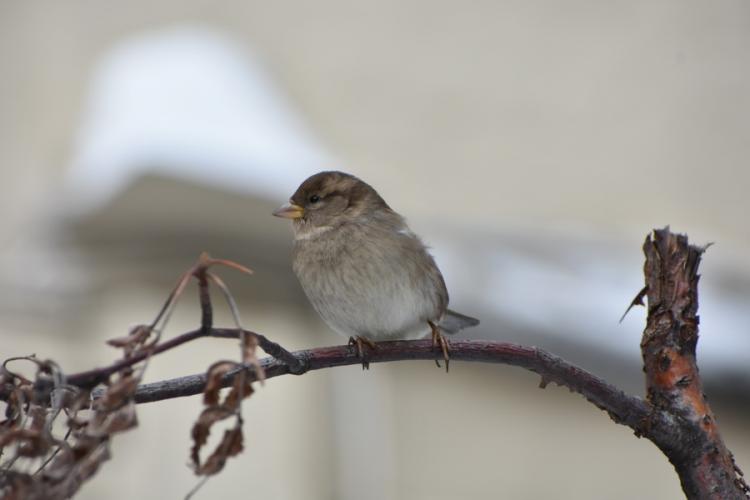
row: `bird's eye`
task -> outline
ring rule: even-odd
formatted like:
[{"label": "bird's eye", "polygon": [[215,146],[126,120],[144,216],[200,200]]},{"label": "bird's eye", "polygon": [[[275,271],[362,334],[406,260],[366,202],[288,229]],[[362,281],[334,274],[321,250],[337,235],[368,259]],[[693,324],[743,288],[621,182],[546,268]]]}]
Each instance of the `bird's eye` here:
[{"label": "bird's eye", "polygon": [[311,197],[310,195],[309,202],[312,203],[316,203],[320,201],[320,197],[317,195],[312,195]]}]

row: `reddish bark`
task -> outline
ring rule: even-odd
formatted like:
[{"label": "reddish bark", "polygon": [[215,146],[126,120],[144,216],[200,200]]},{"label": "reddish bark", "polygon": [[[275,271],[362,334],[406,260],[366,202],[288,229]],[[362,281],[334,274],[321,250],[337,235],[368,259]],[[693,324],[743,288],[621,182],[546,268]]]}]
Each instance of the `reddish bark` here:
[{"label": "reddish bark", "polygon": [[715,418],[703,392],[696,362],[696,348],[698,337],[698,268],[704,248],[689,245],[686,235],[677,235],[664,228],[648,236],[644,244],[646,260],[644,268],[648,301],[648,317],[641,344],[646,379],[647,399],[655,408],[674,415],[684,432],[675,443],[652,436],[654,440],[675,466],[687,497],[693,499],[747,499],[747,486],[720,436]]}]

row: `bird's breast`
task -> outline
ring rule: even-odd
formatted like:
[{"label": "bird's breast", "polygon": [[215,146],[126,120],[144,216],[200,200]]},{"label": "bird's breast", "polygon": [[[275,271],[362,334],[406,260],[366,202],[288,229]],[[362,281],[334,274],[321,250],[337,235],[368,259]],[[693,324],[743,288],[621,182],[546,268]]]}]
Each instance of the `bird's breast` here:
[{"label": "bird's breast", "polygon": [[[423,249],[404,245],[400,235],[375,233],[365,230],[349,230],[337,228],[318,238],[295,241],[293,267],[304,290],[315,309],[333,329],[345,335],[365,335],[375,339],[416,337],[411,333],[418,329],[421,337],[427,319],[437,319],[445,306],[440,294],[445,293],[441,277],[431,258]],[[426,264],[420,252],[424,252],[428,260]]]}]

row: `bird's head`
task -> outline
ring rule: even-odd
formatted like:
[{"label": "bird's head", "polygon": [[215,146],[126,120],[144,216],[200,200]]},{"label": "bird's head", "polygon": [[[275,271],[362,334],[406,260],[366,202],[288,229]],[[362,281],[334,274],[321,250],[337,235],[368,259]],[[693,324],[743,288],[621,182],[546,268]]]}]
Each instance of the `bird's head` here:
[{"label": "bird's head", "polygon": [[336,171],[324,171],[310,177],[303,182],[291,197],[289,203],[274,211],[273,215],[294,220],[295,229],[299,231],[304,228],[333,228],[345,223],[360,220],[382,210],[390,212],[390,208],[375,190],[371,186],[352,175]]}]

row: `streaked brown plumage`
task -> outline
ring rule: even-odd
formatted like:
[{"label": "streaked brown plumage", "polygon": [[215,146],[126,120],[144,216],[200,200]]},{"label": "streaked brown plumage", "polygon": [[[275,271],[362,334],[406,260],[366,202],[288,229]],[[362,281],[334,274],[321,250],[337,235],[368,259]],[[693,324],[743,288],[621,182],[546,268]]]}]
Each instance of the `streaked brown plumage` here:
[{"label": "streaked brown plumage", "polygon": [[447,310],[448,294],[442,275],[422,242],[408,227],[403,217],[393,211],[370,185],[351,175],[342,172],[328,171],[316,174],[304,181],[290,199],[290,203],[276,211],[274,215],[293,219],[294,233],[293,268],[307,296],[316,310],[331,328],[346,337],[363,338],[372,341],[421,338],[431,331],[431,322],[447,333],[454,333],[460,329],[478,324],[478,320]]}]

